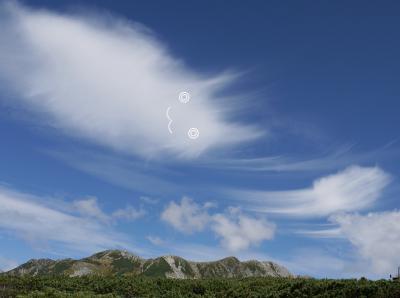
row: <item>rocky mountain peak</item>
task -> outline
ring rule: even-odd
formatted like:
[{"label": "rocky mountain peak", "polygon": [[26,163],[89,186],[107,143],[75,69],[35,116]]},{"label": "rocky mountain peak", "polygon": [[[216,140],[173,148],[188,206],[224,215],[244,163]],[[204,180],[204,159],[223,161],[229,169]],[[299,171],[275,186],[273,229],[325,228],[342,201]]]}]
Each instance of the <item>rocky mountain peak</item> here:
[{"label": "rocky mountain peak", "polygon": [[197,262],[189,261],[181,257],[168,255],[152,259],[143,259],[127,251],[119,250],[106,250],[78,260],[69,259],[57,260],[45,259],[31,260],[24,264],[14,269],[3,274],[15,275],[19,276],[28,275],[57,275],[78,276],[95,274],[98,275],[118,275],[141,276],[159,277],[176,278],[193,278],[240,277],[263,276],[292,277],[291,273],[284,267],[272,262],[263,262],[255,260],[242,262],[235,257],[228,257],[220,260],[209,262]]},{"label": "rocky mountain peak", "polygon": [[117,259],[122,258],[139,259],[139,257],[133,254],[128,251],[124,250],[107,250],[100,252],[96,253],[89,257],[87,258],[90,259],[99,259],[97,260],[106,259]]}]

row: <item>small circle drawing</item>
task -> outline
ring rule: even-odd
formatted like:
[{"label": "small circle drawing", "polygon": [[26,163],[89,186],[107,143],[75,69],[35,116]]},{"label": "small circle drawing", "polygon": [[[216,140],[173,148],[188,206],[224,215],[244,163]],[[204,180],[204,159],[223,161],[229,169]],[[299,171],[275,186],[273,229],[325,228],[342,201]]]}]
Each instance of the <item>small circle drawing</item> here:
[{"label": "small circle drawing", "polygon": [[191,139],[197,139],[199,136],[199,130],[196,128],[190,128],[188,131],[188,137]]},{"label": "small circle drawing", "polygon": [[180,92],[179,95],[179,100],[180,102],[185,104],[189,102],[190,100],[190,93],[189,93],[185,91],[184,92]]}]

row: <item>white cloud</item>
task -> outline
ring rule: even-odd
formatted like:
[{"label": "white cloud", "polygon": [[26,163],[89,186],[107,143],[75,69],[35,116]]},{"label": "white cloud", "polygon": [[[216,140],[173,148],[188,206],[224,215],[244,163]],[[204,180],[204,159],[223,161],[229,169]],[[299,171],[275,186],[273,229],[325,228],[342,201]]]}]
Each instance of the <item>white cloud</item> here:
[{"label": "white cloud", "polygon": [[[39,112],[46,123],[70,135],[81,137],[116,150],[152,158],[161,158],[168,154],[183,157],[194,157],[206,151],[258,138],[262,133],[256,128],[227,121],[233,118],[232,112],[234,103],[232,98],[217,98],[215,94],[225,88],[236,77],[230,73],[208,78],[196,73],[170,54],[164,46],[144,27],[118,19],[57,14],[49,11],[29,9],[16,4],[1,5],[0,35],[3,41],[0,47],[0,78],[15,92],[25,108]],[[180,91],[190,91],[192,100],[187,104],[182,104],[177,100]],[[186,137],[189,127],[198,127],[201,136],[195,141]],[[174,133],[170,134],[167,129],[166,108],[170,106]]]},{"label": "white cloud", "polygon": [[344,170],[334,174],[317,179],[310,188],[285,191],[234,191],[229,193],[233,196],[248,203],[246,207],[251,210],[270,213],[279,213],[294,216],[327,216],[339,212],[348,212],[362,210],[372,206],[377,199],[381,196],[383,190],[389,183],[391,179],[388,174],[378,167],[370,167],[350,166]]},{"label": "white cloud", "polygon": [[143,217],[144,215],[145,217],[146,211],[143,209],[137,209],[131,206],[128,206],[124,209],[119,209],[113,212],[112,214],[112,218],[117,219],[122,219],[130,221],[138,219]]},{"label": "white cloud", "polygon": [[164,242],[160,237],[156,236],[153,236],[149,235],[145,238],[149,241],[154,245],[159,246],[164,244]]},{"label": "white cloud", "polygon": [[73,204],[74,208],[82,215],[94,218],[104,222],[108,222],[110,218],[102,211],[98,205],[97,200],[97,198],[93,197],[88,197],[90,198],[74,201]]},{"label": "white cloud", "polygon": [[303,235],[310,237],[321,238],[342,238],[341,233],[339,228],[327,228],[329,229],[311,230],[296,230],[295,233]]},{"label": "white cloud", "polygon": [[172,201],[162,213],[160,218],[178,230],[185,233],[191,233],[204,230],[206,227],[210,227],[221,240],[222,247],[235,252],[248,249],[250,246],[259,245],[262,241],[274,238],[275,225],[262,218],[252,218],[243,214],[239,208],[230,207],[225,214],[219,213],[209,214],[208,209],[213,207],[208,201],[203,205],[196,204],[191,198],[184,197],[179,204]]},{"label": "white cloud", "polygon": [[118,209],[114,211],[111,215],[105,214],[98,204],[98,201],[96,197],[90,197],[80,200],[75,200],[72,204],[73,206],[82,216],[92,218],[105,223],[110,223],[116,220],[126,220],[130,221],[138,219],[144,216],[146,213],[144,209],[137,209],[132,206],[128,205],[125,209]]},{"label": "white cloud", "polygon": [[213,224],[212,228],[218,236],[222,238],[222,245],[230,251],[234,252],[247,249],[251,246],[258,245],[263,241],[272,239],[274,236],[276,225],[261,218],[259,219],[249,217],[242,214],[240,212],[231,212],[229,215],[217,214],[213,216]]},{"label": "white cloud", "polygon": [[365,260],[370,264],[369,270],[376,274],[383,274],[387,275],[394,272],[400,263],[400,211],[392,211],[388,212],[384,212],[368,213],[367,215],[349,214],[336,215],[331,217],[331,221],[338,225],[342,236],[346,237],[356,249],[360,257]]},{"label": "white cloud", "polygon": [[171,225],[176,229],[182,232],[190,234],[194,232],[203,230],[210,220],[210,217],[205,208],[201,206],[196,203],[191,199],[187,197],[183,197],[180,203],[178,204],[173,201],[171,201],[165,210],[161,213],[161,219],[165,221]]},{"label": "white cloud", "polygon": [[[11,232],[15,235],[33,243],[42,243],[51,244],[52,242],[63,245],[69,249],[88,252],[92,252],[113,247],[121,247],[131,249],[131,245],[126,241],[125,237],[101,222],[95,217],[79,216],[58,210],[43,202],[38,198],[34,196],[14,191],[1,187],[0,190],[0,229],[4,231]],[[93,212],[91,204],[87,204],[85,211],[93,215]]]}]

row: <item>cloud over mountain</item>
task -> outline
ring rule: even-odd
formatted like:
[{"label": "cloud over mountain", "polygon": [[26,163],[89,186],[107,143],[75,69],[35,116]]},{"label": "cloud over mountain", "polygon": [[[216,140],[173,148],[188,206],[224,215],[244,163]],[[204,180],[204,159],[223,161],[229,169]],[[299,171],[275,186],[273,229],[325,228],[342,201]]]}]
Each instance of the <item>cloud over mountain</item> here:
[{"label": "cloud over mountain", "polygon": [[208,211],[210,204],[199,205],[190,198],[184,197],[180,203],[170,202],[161,215],[161,219],[168,223],[175,229],[184,233],[192,233],[201,231],[209,227],[221,241],[221,245],[229,251],[236,252],[245,250],[252,246],[258,246],[262,241],[271,239],[274,237],[276,226],[265,219],[261,217],[251,217],[242,213],[239,208],[230,207],[225,213],[212,213]]},{"label": "cloud over mountain", "polygon": [[61,244],[68,249],[80,251],[89,252],[110,247],[131,247],[131,245],[124,235],[117,232],[103,222],[112,217],[101,210],[94,199],[77,201],[73,204],[62,204],[65,210],[61,208],[55,208],[53,204],[49,204],[37,197],[32,195],[0,187],[0,229],[11,232],[15,235],[23,239],[36,244],[44,243],[47,246],[53,243]]},{"label": "cloud over mountain", "polygon": [[399,249],[400,251],[400,212],[396,210],[384,212],[372,212],[365,215],[355,214],[344,214],[333,216],[330,220],[339,226],[340,235],[348,239],[355,248],[359,256],[363,259],[367,261],[371,271],[377,273],[382,273],[393,272],[400,262]]}]

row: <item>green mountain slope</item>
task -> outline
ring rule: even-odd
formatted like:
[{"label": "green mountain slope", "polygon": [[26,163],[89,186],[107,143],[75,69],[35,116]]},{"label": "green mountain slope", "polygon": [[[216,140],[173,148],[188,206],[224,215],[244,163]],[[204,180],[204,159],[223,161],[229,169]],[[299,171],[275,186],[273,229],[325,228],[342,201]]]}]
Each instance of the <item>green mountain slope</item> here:
[{"label": "green mountain slope", "polygon": [[192,262],[176,256],[164,256],[153,259],[143,259],[126,251],[114,250],[107,250],[79,260],[68,259],[58,260],[43,259],[31,260],[23,264],[18,267],[3,274],[15,276],[32,275],[32,276],[43,275],[65,275],[69,276],[98,275],[114,275],[180,278],[180,279],[191,278],[236,277],[265,276],[288,277],[292,276],[288,270],[284,267],[272,262],[251,261],[241,262],[236,257],[230,257],[220,260],[212,262]]}]

